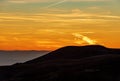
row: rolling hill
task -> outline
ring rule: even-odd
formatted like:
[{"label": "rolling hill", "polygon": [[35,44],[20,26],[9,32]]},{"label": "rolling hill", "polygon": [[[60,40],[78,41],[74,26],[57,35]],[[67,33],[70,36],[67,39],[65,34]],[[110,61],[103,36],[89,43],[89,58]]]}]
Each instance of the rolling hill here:
[{"label": "rolling hill", "polygon": [[1,66],[0,69],[0,81],[120,81],[120,49],[117,49],[107,48],[103,46],[97,45],[91,45],[87,46],[70,46],[64,47],[49,53],[41,57],[28,61],[24,63],[15,64],[10,66]]}]

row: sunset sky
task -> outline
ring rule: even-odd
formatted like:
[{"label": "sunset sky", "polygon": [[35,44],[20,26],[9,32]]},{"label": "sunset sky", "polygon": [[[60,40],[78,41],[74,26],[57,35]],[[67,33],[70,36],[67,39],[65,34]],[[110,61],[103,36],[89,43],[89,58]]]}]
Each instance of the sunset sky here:
[{"label": "sunset sky", "polygon": [[120,0],[0,0],[0,50],[53,50],[64,46],[75,45],[77,46],[88,45],[98,44],[103,45],[107,47],[114,48],[120,48]]}]

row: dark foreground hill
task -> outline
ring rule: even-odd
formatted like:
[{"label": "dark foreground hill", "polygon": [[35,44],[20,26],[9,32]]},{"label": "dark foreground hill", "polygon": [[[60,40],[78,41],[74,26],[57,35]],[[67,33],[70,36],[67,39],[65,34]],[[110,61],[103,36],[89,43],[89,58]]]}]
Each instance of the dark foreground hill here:
[{"label": "dark foreground hill", "polygon": [[90,46],[83,46],[79,47],[75,46],[70,46],[61,48],[41,57],[28,61],[24,63],[19,64],[15,64],[11,66],[4,66],[0,67],[0,81],[120,81],[120,49],[112,49],[97,45],[92,45]]}]

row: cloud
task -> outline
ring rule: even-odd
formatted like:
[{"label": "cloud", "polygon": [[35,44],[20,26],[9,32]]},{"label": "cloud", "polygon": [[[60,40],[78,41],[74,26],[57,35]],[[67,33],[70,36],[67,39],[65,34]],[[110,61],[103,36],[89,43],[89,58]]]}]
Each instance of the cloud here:
[{"label": "cloud", "polygon": [[61,4],[67,1],[68,0],[61,0],[63,1],[59,1],[53,4],[51,4],[45,7],[46,8],[48,8]]},{"label": "cloud", "polygon": [[54,44],[56,42],[52,41],[48,41],[42,40],[44,41],[36,41],[36,43],[41,45],[42,43],[42,45],[47,44]]},{"label": "cloud", "polygon": [[[42,31],[44,31],[44,32],[55,33],[55,34],[66,34],[64,32],[58,31],[54,29],[54,30],[53,29],[44,29],[44,30],[42,30]],[[39,30],[38,30],[39,31]],[[40,30],[41,31],[41,30]]]},{"label": "cloud", "polygon": [[61,22],[68,23],[72,22],[79,23],[77,22],[82,23],[92,23],[96,24],[98,21],[98,23],[115,20],[120,20],[120,16],[108,15],[95,14],[85,13],[81,11],[76,10],[78,11],[76,12],[77,11],[73,12],[72,10],[72,13],[63,13],[65,14],[57,13],[48,13],[50,14],[46,13],[35,14],[29,15],[24,15],[8,14],[3,14],[5,13],[0,14],[0,22],[8,21],[9,23],[9,21],[16,22],[23,21],[21,22],[25,21],[24,22],[26,21],[37,22],[42,22],[46,23],[45,22],[49,23],[56,22],[63,23]]},{"label": "cloud", "polygon": [[78,39],[79,39],[83,40],[81,41],[76,40],[78,41],[74,41],[79,44],[82,44],[84,40],[87,44],[93,45],[96,44],[96,41],[88,37],[78,33],[72,33],[72,35]]},{"label": "cloud", "polygon": [[[60,0],[5,0],[12,3],[31,3],[44,2],[57,2],[55,1],[59,2],[63,2]],[[62,1],[75,2],[79,2],[83,1],[81,2],[90,1],[94,2],[95,1],[95,2],[98,1],[96,2],[103,1],[110,1],[112,0],[64,0]]]},{"label": "cloud", "polygon": [[15,1],[17,0],[11,0],[7,2],[14,3],[28,3],[25,1],[21,0]]},{"label": "cloud", "polygon": [[96,33],[94,32],[81,32],[79,33],[91,34]]}]

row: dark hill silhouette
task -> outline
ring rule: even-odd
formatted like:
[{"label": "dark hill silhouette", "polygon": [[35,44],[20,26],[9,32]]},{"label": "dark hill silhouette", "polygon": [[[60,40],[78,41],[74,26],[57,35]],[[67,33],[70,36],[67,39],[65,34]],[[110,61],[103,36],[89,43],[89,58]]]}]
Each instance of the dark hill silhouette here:
[{"label": "dark hill silhouette", "polygon": [[61,48],[41,57],[28,61],[24,63],[19,64],[15,64],[11,66],[4,66],[0,67],[0,81],[120,81],[120,49],[113,49],[107,48],[103,46],[97,45],[91,45],[87,46],[69,46]]},{"label": "dark hill silhouette", "polygon": [[36,63],[44,61],[52,60],[59,59],[78,59],[86,57],[94,56],[99,55],[110,54],[114,54],[112,53],[117,54],[119,53],[120,55],[120,50],[118,53],[118,51],[114,49],[110,49],[103,46],[97,45],[89,45],[87,46],[70,46],[64,47],[49,53],[48,54],[33,60],[26,62],[27,63]]}]

